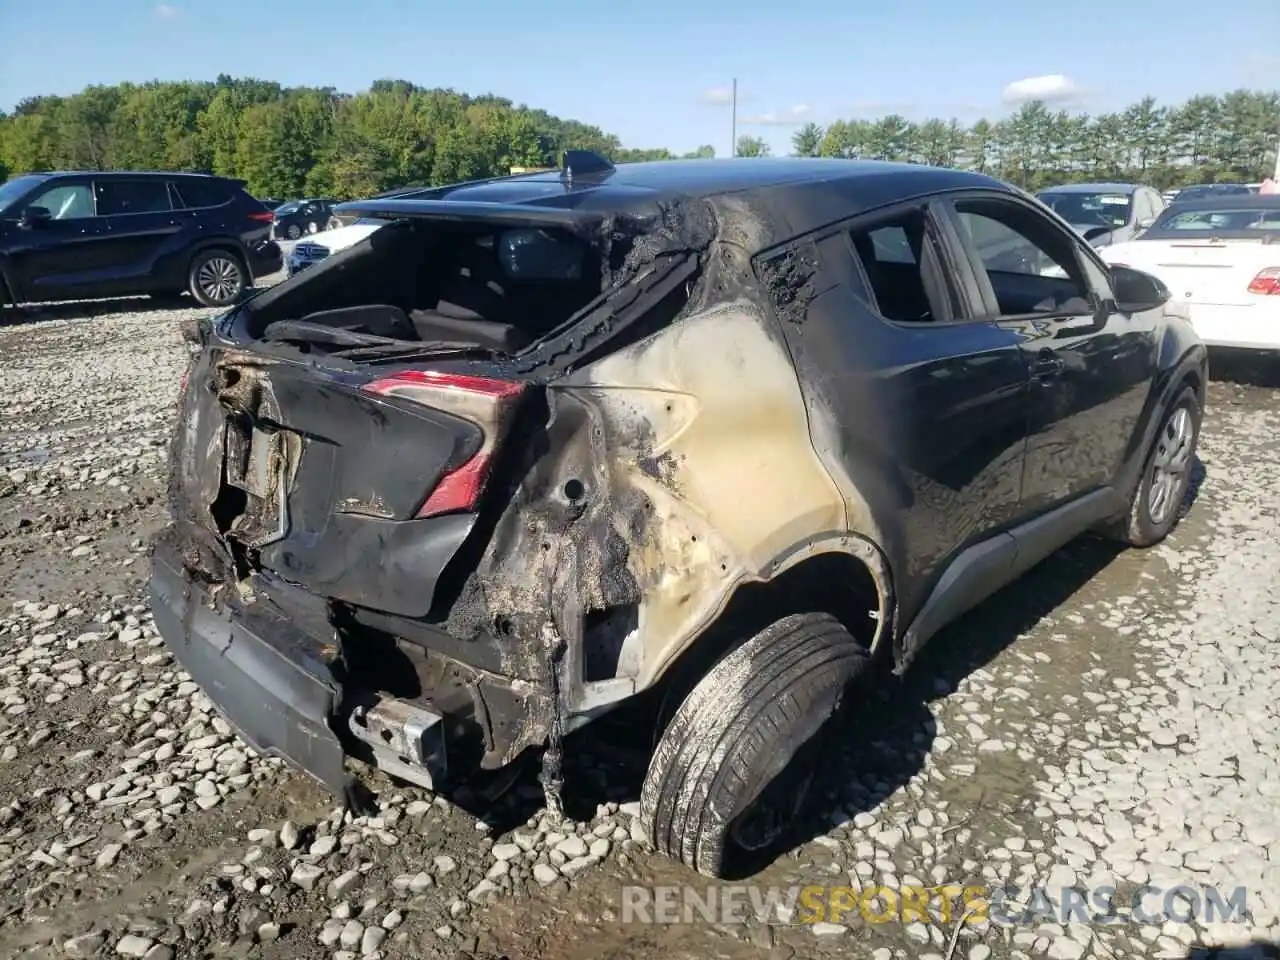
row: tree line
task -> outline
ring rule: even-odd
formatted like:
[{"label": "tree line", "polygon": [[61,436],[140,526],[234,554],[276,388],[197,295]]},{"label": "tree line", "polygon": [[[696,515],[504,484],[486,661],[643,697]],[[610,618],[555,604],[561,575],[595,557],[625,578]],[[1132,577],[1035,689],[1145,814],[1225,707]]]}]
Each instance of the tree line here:
[{"label": "tree line", "polygon": [[[439,184],[505,174],[514,166],[558,166],[564,149],[592,149],[617,162],[673,157],[669,151],[626,149],[615,135],[495,96],[471,96],[448,89],[426,89],[402,80],[377,80],[368,91],[352,95],[329,88],[285,88],[274,82],[222,75],[215,82],[161,82],[90,86],[75,96],[35,96],[19,103],[11,115],[0,114],[0,178],[34,170],[166,169],[209,172],[245,180],[250,191],[261,197],[325,196],[348,200],[407,185]],[[714,156],[714,149],[704,146],[686,157]]]},{"label": "tree line", "polygon": [[[257,196],[356,198],[406,185],[439,184],[504,174],[512,167],[556,167],[564,149],[591,149],[616,162],[678,158],[670,150],[624,148],[616,135],[493,95],[473,96],[447,89],[426,89],[402,80],[380,80],[359,94],[222,75],[213,82],[161,82],[91,86],[71,97],[39,96],[21,101],[10,115],[0,114],[0,178],[37,169],[165,169],[203,171],[242,179]],[[1006,119],[965,125],[954,119],[930,119],[916,124],[899,115],[803,125],[792,136],[795,155],[896,160],[975,169],[1033,190],[1059,182],[1134,179],[1164,189],[1200,182],[1258,182],[1273,171],[1280,128],[1280,93],[1240,90],[1220,96],[1197,96],[1176,107],[1160,106],[1151,96],[1121,111],[1093,116],[1052,109],[1043,102],[1027,103]],[[767,142],[745,135],[735,144],[738,156],[767,156]],[[714,157],[714,148],[704,145],[681,158]]]},{"label": "tree line", "polygon": [[[1043,102],[1026,103],[1007,119],[994,122],[984,119],[967,126],[954,119],[931,119],[915,124],[896,114],[873,120],[840,120],[823,127],[811,122],[796,130],[792,140],[796,155],[896,160],[979,170],[1033,191],[1056,183],[1118,180],[1142,182],[1163,189],[1205,182],[1258,182],[1273,173],[1280,130],[1280,93],[1240,90],[1220,96],[1196,96],[1177,106],[1161,106],[1150,96],[1120,111],[1093,116],[1052,109]],[[759,138],[743,137],[737,145],[738,156],[765,156],[769,147]]]}]

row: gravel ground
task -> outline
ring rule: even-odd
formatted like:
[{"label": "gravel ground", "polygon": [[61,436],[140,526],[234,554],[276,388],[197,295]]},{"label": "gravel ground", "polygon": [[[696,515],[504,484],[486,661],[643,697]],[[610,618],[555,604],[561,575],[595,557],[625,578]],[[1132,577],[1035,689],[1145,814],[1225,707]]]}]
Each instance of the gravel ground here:
[{"label": "gravel ground", "polygon": [[0,333],[0,955],[166,957],[685,957],[968,957],[1185,957],[1193,944],[1280,939],[1280,758],[1275,687],[1280,661],[1280,394],[1268,382],[1215,382],[1201,442],[1203,478],[1188,517],[1165,546],[1140,554],[1085,540],[1068,548],[938,637],[903,684],[881,684],[847,719],[846,747],[828,764],[828,803],[807,841],[752,880],[758,884],[921,885],[1115,886],[1124,894],[1146,884],[1248,888],[1245,923],[1020,924],[928,922],[792,924],[623,924],[619,910],[624,884],[706,884],[644,850],[633,822],[642,755],[622,720],[579,734],[568,775],[573,822],[549,823],[527,774],[483,823],[440,798],[382,783],[377,817],[346,817],[317,786],[246,750],[165,651],[152,624],[145,589],[147,543],[164,522],[165,447],[184,358],[179,326],[202,311],[119,301],[35,309]]}]

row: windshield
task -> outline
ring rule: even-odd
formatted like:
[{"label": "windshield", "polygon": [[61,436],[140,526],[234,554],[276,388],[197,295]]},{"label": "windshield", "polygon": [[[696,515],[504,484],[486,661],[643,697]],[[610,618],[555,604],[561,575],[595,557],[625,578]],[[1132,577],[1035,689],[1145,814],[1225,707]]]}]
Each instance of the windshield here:
[{"label": "windshield", "polygon": [[282,204],[276,208],[276,214],[287,214],[295,212],[300,209],[301,203],[297,201],[291,201]]},{"label": "windshield", "polygon": [[1039,199],[1069,223],[1075,226],[1094,227],[1099,226],[1111,228],[1124,226],[1128,223],[1132,204],[1132,196],[1120,193],[1047,192],[1039,194]]},{"label": "windshield", "polygon": [[7,212],[9,207],[33,188],[48,178],[38,175],[24,175],[12,179],[0,185],[0,213]]},{"label": "windshield", "polygon": [[1241,238],[1273,238],[1280,235],[1280,206],[1271,206],[1267,208],[1251,208],[1242,204],[1238,207],[1223,207],[1215,203],[1211,206],[1171,209],[1162,216],[1145,235],[1143,239],[1176,237],[1191,231],[1210,236],[1220,235]]}]

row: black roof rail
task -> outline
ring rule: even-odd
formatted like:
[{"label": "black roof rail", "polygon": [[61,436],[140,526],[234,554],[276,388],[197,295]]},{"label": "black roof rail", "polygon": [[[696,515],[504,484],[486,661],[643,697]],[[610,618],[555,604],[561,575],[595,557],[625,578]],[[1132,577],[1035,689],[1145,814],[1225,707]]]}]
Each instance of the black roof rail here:
[{"label": "black roof rail", "polygon": [[614,165],[606,158],[592,151],[584,150],[565,150],[563,157],[562,179],[571,180],[575,177],[581,177],[610,172],[615,169]]}]

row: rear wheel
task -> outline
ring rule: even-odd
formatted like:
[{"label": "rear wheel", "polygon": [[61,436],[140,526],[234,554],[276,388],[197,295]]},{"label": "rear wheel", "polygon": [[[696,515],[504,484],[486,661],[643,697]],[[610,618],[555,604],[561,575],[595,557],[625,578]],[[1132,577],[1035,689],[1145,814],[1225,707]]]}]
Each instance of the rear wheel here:
[{"label": "rear wheel", "polygon": [[308,223],[307,229],[310,234],[316,234],[319,229],[318,224],[313,221]]},{"label": "rear wheel", "polygon": [[238,256],[225,250],[216,249],[200,251],[193,260],[189,272],[189,291],[203,305],[213,307],[229,306],[238,300],[247,286],[247,271]]},{"label": "rear wheel", "polygon": [[802,812],[825,740],[822,730],[838,708],[847,684],[868,667],[869,659],[864,647],[831,615],[814,613],[788,616],[772,624],[723,658],[705,675],[679,707],[655,749],[641,795],[642,821],[655,848],[709,877],[723,877],[754,860],[768,858],[791,839],[797,816]]},{"label": "rear wheel", "polygon": [[1145,462],[1144,470],[1132,497],[1128,514],[1120,530],[1120,539],[1133,546],[1142,547],[1155,545],[1165,539],[1179,520],[1191,477],[1202,414],[1195,392],[1188,386],[1166,410]]}]

